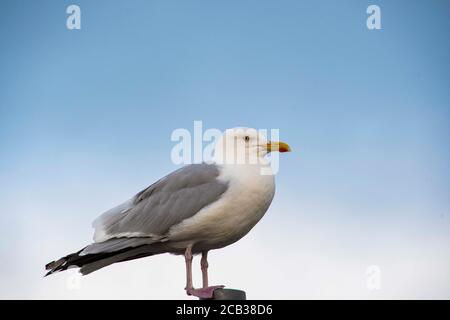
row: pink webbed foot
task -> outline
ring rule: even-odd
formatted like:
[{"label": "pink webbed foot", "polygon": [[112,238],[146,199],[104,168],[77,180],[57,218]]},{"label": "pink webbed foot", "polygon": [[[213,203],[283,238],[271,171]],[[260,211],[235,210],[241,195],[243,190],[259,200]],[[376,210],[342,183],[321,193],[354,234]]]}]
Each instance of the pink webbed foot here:
[{"label": "pink webbed foot", "polygon": [[208,286],[210,287],[196,289],[192,288],[187,288],[186,291],[188,295],[196,296],[196,297],[204,299],[208,299],[213,298],[213,295],[215,290],[220,288],[224,288],[224,286],[222,285],[217,285],[215,286]]}]

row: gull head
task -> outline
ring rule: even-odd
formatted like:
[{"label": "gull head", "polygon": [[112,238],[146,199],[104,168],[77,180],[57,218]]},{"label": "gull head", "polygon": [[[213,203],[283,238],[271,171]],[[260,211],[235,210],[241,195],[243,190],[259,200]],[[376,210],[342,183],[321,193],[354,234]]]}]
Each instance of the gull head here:
[{"label": "gull head", "polygon": [[227,129],[224,133],[218,140],[215,147],[214,156],[216,162],[223,164],[256,164],[267,163],[264,159],[268,153],[277,151],[280,152],[290,152],[291,149],[287,143],[276,141],[276,142],[267,140],[264,134],[253,128],[239,127]]}]

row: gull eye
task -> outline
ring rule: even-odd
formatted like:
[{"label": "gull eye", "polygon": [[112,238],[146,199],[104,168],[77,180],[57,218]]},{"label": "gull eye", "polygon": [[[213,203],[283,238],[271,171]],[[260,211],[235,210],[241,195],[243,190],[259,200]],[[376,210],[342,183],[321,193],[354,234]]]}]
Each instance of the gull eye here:
[{"label": "gull eye", "polygon": [[249,136],[245,136],[244,138],[245,142],[249,142],[250,138]]}]

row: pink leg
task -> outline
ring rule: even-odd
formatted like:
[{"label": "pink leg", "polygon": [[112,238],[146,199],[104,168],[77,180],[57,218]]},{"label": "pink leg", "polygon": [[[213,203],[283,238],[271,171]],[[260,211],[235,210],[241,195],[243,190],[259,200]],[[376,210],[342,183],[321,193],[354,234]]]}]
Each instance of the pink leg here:
[{"label": "pink leg", "polygon": [[189,290],[191,290],[193,289],[192,270],[192,262],[193,258],[192,253],[192,245],[190,245],[186,248],[185,253],[186,275],[186,287],[185,289],[189,295]]},{"label": "pink leg", "polygon": [[192,259],[193,261],[192,252],[192,247],[191,245],[186,248],[185,254],[186,270],[186,274],[187,282],[185,290],[188,295],[192,295],[200,298],[204,298],[208,299],[213,297],[214,290],[225,287],[221,285],[208,287],[208,279],[207,270],[208,266],[207,259],[207,252],[202,252],[202,258],[201,263],[203,283],[203,288],[199,289],[194,289],[193,285],[192,276]]},{"label": "pink leg", "polygon": [[209,287],[208,286],[208,263],[207,259],[208,251],[203,251],[202,254],[201,262],[202,278],[203,288]]}]

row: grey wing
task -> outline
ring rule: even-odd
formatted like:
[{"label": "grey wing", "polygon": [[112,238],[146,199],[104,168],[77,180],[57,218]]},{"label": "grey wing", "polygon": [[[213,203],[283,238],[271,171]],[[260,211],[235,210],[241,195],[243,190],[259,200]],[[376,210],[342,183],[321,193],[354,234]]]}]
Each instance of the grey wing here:
[{"label": "grey wing", "polygon": [[203,208],[218,200],[228,187],[227,183],[217,179],[220,173],[220,168],[213,164],[193,164],[184,167],[168,175],[137,194],[129,201],[105,213],[95,220],[93,224],[95,231],[94,240],[99,243],[112,238],[136,238],[143,237],[161,240],[171,227],[193,216]]}]

